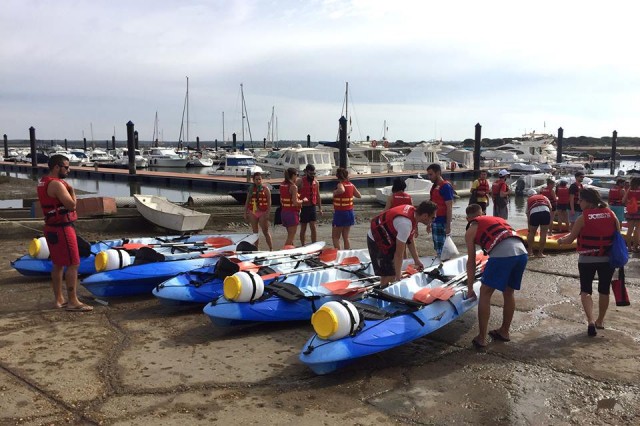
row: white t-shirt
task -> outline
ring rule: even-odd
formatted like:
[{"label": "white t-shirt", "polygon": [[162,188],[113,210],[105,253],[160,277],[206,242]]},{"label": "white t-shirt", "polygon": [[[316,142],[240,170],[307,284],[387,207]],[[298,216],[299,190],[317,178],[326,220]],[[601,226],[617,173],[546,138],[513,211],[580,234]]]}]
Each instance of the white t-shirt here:
[{"label": "white t-shirt", "polygon": [[[412,224],[411,220],[405,217],[401,216],[397,216],[393,221],[393,225],[397,231],[397,235],[396,239],[404,243],[406,243],[408,239],[411,234],[412,228]],[[371,230],[368,230],[368,237],[372,240],[374,240]]]}]

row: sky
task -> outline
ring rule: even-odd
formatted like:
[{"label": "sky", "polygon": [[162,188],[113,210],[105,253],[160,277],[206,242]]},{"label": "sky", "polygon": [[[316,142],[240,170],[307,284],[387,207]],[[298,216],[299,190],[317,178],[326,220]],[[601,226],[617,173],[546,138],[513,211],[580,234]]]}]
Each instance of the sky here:
[{"label": "sky", "polygon": [[[637,45],[637,12],[633,1],[539,1],[319,0],[295,1],[226,0],[3,0],[0,16],[0,131],[11,139],[27,139],[29,126],[35,127],[37,139],[104,140],[126,140],[126,123],[132,121],[142,140],[152,140],[157,112],[161,141],[178,141],[181,127],[189,129],[189,140],[223,140],[230,140],[232,132],[242,141],[241,83],[253,141],[267,137],[273,110],[277,140],[336,140],[348,81],[351,140],[380,139],[385,135],[390,140],[461,140],[474,137],[474,125],[482,124],[482,138],[515,137],[531,131],[554,133],[562,126],[565,136],[609,136],[616,129],[619,136],[640,136],[640,54]],[[183,116],[188,76],[189,80],[189,121]]]}]

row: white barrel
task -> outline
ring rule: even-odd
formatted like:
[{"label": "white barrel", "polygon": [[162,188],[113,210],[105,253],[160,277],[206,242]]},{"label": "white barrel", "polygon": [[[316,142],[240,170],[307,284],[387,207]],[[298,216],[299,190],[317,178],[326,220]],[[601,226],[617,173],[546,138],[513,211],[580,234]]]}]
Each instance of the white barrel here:
[{"label": "white barrel", "polygon": [[261,276],[254,272],[250,271],[239,271],[232,275],[228,276],[224,279],[224,285],[223,289],[225,298],[232,301],[239,302],[249,302],[260,298],[264,292],[264,282]]},{"label": "white barrel", "polygon": [[316,334],[321,338],[327,340],[337,340],[354,333],[358,328],[362,320],[356,307],[349,301],[344,300],[340,301],[330,301],[321,306],[313,315],[311,321]]},{"label": "white barrel", "polygon": [[131,264],[131,257],[128,252],[124,250],[109,249],[105,251],[102,251],[95,256],[95,268],[97,272],[107,271],[122,268]]},{"label": "white barrel", "polygon": [[39,238],[33,238],[29,245],[28,251],[30,256],[37,259],[45,259],[49,258],[50,253],[47,242],[45,237],[41,237]]}]

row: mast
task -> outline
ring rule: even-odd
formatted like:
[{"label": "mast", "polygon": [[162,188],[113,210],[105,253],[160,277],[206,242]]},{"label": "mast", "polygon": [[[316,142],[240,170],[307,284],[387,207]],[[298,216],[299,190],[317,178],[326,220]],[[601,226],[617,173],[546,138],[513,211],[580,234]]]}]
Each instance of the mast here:
[{"label": "mast", "polygon": [[243,85],[241,82],[240,86],[241,90],[241,96],[242,118],[242,139],[243,143],[245,142],[244,129],[244,121],[246,117],[247,123],[247,129],[249,133],[249,138],[251,143],[252,142],[252,138],[249,121],[247,107],[246,109],[246,104],[243,89]]},{"label": "mast", "polygon": [[222,141],[224,145],[225,139],[225,125],[224,110],[222,113]]},{"label": "mast", "polygon": [[92,122],[90,122],[91,139],[92,143],[94,142],[93,131]]},{"label": "mast", "polygon": [[179,139],[179,144],[181,144],[184,134],[184,127],[185,111],[187,116],[187,117],[186,142],[188,142],[188,76],[186,77],[187,81],[187,89],[185,97],[185,101],[184,103],[182,117],[180,130]]},{"label": "mast", "polygon": [[186,76],[187,87],[186,94],[186,113],[187,117],[186,128],[186,143],[189,143],[189,78],[190,77]]}]

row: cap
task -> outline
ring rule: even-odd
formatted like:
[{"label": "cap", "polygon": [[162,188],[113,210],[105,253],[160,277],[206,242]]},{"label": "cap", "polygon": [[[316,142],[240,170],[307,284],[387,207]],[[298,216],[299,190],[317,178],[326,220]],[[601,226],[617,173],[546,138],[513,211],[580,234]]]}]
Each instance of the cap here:
[{"label": "cap", "polygon": [[507,176],[511,174],[505,169],[503,169],[499,171],[498,175],[501,177]]}]

